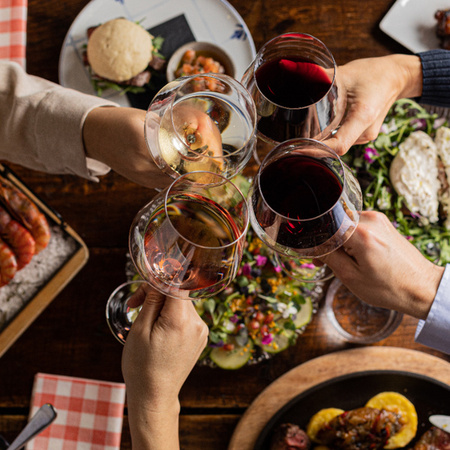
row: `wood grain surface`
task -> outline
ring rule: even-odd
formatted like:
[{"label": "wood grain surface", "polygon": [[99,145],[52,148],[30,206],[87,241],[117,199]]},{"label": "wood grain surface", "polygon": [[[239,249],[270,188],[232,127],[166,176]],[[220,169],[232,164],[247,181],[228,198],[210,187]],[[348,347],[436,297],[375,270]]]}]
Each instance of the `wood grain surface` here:
[{"label": "wood grain surface", "polygon": [[426,355],[421,352],[399,348],[385,347],[368,347],[362,348],[345,350],[316,358],[296,367],[279,378],[266,388],[254,401],[247,410],[238,424],[230,442],[229,450],[249,450],[253,448],[258,437],[267,423],[278,410],[292,399],[306,390],[323,382],[344,375],[373,370],[391,370],[408,372],[433,378],[446,384],[450,384],[450,363],[431,355]]},{"label": "wood grain surface", "polygon": [[[123,381],[120,368],[122,347],[111,335],[105,320],[105,302],[112,290],[125,279],[124,269],[126,260],[128,230],[134,215],[155,193],[137,185],[114,173],[109,174],[96,183],[72,176],[49,175],[15,166],[11,166],[23,181],[51,207],[55,209],[86,243],[90,256],[87,263],[73,280],[59,294],[0,359],[0,433],[11,442],[26,423],[34,374],[38,372],[93,378],[119,382]],[[226,449],[239,419],[259,394],[275,380],[292,369],[311,360],[343,350],[360,347],[345,342],[331,330],[321,308],[295,346],[260,364],[232,372],[196,366],[181,390],[180,442],[183,449]],[[283,32],[299,31],[315,35],[330,48],[339,65],[357,58],[409,52],[379,30],[379,23],[395,0],[283,0],[228,0],[248,24],[257,49],[268,40]],[[28,0],[27,69],[29,73],[57,82],[59,56],[64,38],[71,24],[89,0]],[[386,346],[417,350],[426,359],[429,354],[447,362],[448,356],[415,343],[414,336],[417,320],[405,316],[401,325],[390,337],[370,347],[375,349]],[[121,447],[125,450],[132,448],[127,424],[125,419]]]}]

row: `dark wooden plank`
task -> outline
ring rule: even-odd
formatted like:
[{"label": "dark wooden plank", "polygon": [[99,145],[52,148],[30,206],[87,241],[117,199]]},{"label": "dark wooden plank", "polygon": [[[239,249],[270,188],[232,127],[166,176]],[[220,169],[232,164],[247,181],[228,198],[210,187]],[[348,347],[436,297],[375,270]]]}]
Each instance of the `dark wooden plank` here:
[{"label": "dark wooden plank", "polygon": [[[122,382],[120,364],[122,348],[113,338],[106,324],[104,310],[107,297],[120,282],[124,281],[128,230],[135,214],[155,193],[133,183],[112,172],[95,183],[72,176],[51,175],[13,166],[18,175],[81,236],[89,247],[90,258],[88,263],[71,283],[57,297],[1,359],[0,370],[0,432],[11,441],[25,425],[34,375],[39,372],[85,377]],[[195,367],[180,394],[183,411],[180,421],[180,438],[183,449],[225,449],[240,415],[235,410],[244,410],[271,382],[298,365],[322,355],[356,346],[345,342],[334,334],[321,310],[295,346],[263,363],[231,372],[205,367]],[[229,0],[246,21],[258,49],[269,39],[287,31],[300,31],[319,37],[330,49],[339,65],[356,58],[383,55],[395,52],[409,52],[379,30],[379,23],[395,0],[373,0],[369,2],[358,0],[318,0],[311,2],[292,0],[277,2],[270,0]],[[27,70],[31,73],[57,82],[59,53],[68,28],[88,1],[28,0]],[[413,343],[417,320],[406,316],[397,331],[387,339],[375,345],[409,348],[438,356],[448,361],[450,357]],[[132,448],[125,416],[122,449]]]}]

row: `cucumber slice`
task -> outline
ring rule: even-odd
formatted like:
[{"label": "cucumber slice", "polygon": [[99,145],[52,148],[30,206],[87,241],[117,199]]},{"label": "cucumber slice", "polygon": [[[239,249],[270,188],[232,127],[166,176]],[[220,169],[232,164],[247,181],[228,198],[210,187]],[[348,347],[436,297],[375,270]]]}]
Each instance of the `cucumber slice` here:
[{"label": "cucumber slice", "polygon": [[313,310],[313,306],[312,302],[310,298],[305,298],[305,303],[301,305],[301,309],[300,310],[297,314],[295,320],[293,321],[296,327],[296,328],[300,328],[306,325],[311,321]]},{"label": "cucumber slice", "polygon": [[285,330],[282,334],[275,335],[273,341],[269,344],[261,344],[260,339],[257,345],[261,347],[261,349],[271,354],[275,354],[285,350],[289,347],[290,343],[290,338],[293,336],[294,332],[289,330]]},{"label": "cucumber slice", "polygon": [[250,358],[252,354],[253,343],[250,341],[244,346],[239,346],[234,342],[235,348],[232,350],[225,350],[221,347],[213,348],[209,356],[212,361],[219,367],[223,369],[230,370],[234,370],[238,369],[242,367],[247,363]]}]

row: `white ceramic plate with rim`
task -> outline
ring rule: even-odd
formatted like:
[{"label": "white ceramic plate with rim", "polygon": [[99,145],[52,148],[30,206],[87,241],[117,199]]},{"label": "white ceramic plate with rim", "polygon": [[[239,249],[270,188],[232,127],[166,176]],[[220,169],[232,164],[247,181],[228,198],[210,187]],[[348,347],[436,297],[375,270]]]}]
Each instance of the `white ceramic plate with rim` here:
[{"label": "white ceramic plate with rim", "polygon": [[395,40],[414,53],[440,48],[440,42],[436,34],[436,28],[437,22],[434,17],[436,10],[450,8],[450,0],[397,0],[385,16],[380,23],[380,29]]},{"label": "white ceramic plate with rim", "polygon": [[[204,41],[211,42],[221,47],[232,57],[236,70],[236,79],[240,80],[256,54],[255,45],[246,24],[236,10],[225,0],[91,0],[77,16],[67,33],[61,51],[59,63],[59,81],[62,86],[72,88],[88,94],[96,94],[91,84],[88,71],[83,62],[83,55],[87,41],[87,29],[112,19],[120,17],[124,17],[132,21],[138,21],[144,28],[149,29],[166,24],[182,16],[184,27],[190,29],[195,41]],[[103,91],[102,97],[116,102],[124,106],[131,106],[128,97],[111,90]],[[171,29],[172,36],[176,36],[177,30]],[[171,55],[163,55],[168,59]]]}]

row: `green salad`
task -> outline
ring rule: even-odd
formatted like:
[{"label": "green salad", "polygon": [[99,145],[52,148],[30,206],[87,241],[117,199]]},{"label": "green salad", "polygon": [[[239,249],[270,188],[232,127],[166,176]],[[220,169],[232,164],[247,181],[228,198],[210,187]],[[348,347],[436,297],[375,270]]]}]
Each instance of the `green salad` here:
[{"label": "green salad", "polygon": [[269,250],[251,230],[247,233],[244,255],[237,276],[226,290],[214,297],[194,301],[196,309],[209,328],[209,342],[199,361],[210,365],[213,364],[224,369],[237,369],[245,365],[257,362],[283,350],[294,344],[309,322],[317,308],[313,286],[293,280],[285,275],[280,267],[275,263]]},{"label": "green salad", "polygon": [[396,101],[386,117],[377,138],[368,144],[354,146],[343,158],[350,168],[354,170],[363,191],[364,210],[377,210],[386,214],[399,232],[418,248],[425,257],[437,264],[441,265],[450,262],[450,231],[443,224],[443,219],[436,223],[425,223],[418,214],[414,214],[409,211],[402,197],[397,194],[390,181],[389,172],[391,162],[399,150],[399,145],[412,133],[420,130],[434,138],[436,131],[439,127],[448,125],[447,121],[436,114],[432,114],[414,101],[407,99]]}]

